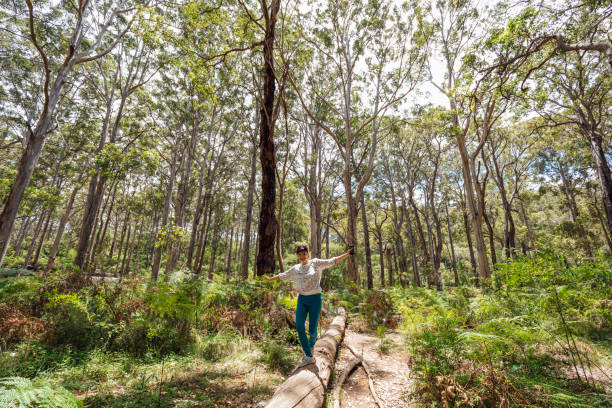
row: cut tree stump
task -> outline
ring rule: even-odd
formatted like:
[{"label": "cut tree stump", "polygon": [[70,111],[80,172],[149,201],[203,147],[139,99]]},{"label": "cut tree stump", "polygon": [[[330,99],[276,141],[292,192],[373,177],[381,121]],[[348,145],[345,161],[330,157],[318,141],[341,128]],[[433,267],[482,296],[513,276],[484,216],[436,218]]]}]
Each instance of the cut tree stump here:
[{"label": "cut tree stump", "polygon": [[316,363],[296,369],[288,379],[278,388],[273,396],[266,404],[265,408],[321,408],[324,402],[326,390],[335,364],[336,351],[344,335],[346,323],[346,312],[342,307],[326,331],[315,344],[313,355],[316,359]]}]

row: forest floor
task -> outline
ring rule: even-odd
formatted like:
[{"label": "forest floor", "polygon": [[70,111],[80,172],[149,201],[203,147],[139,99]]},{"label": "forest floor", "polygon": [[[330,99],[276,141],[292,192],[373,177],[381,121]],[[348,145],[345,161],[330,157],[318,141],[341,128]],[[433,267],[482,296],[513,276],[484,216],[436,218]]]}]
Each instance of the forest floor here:
[{"label": "forest floor", "polygon": [[[346,344],[355,352],[361,355],[368,366],[374,385],[377,394],[385,408],[403,408],[412,406],[410,396],[413,392],[413,384],[410,377],[409,361],[410,357],[404,344],[405,335],[398,331],[387,331],[384,336],[387,349],[385,353],[381,353],[378,346],[380,339],[375,333],[365,332],[358,328],[352,328],[350,323],[346,330],[344,339],[341,345],[335,367],[333,379],[328,389],[333,391],[337,386],[337,382],[349,364],[355,357]],[[368,377],[364,368],[360,364],[351,373],[342,386],[340,400],[342,408],[366,408],[377,407],[370,391]],[[327,407],[333,407],[332,397],[328,394]]]}]

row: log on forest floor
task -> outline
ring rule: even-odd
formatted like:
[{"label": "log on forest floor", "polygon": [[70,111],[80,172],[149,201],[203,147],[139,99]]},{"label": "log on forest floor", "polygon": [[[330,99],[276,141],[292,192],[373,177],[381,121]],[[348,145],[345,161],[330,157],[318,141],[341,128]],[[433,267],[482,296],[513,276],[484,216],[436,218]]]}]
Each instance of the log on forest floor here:
[{"label": "log on forest floor", "polygon": [[317,341],[314,348],[313,355],[316,359],[316,363],[296,369],[284,383],[280,385],[273,396],[266,404],[265,408],[321,408],[324,402],[326,390],[334,367],[337,349],[343,338],[346,325],[346,312],[340,308],[339,314],[334,319],[326,331]]}]

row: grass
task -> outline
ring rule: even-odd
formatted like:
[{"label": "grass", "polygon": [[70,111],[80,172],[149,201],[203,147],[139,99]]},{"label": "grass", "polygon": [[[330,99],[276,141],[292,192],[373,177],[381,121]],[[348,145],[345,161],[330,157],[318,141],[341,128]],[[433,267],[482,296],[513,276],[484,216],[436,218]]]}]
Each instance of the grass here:
[{"label": "grass", "polygon": [[36,275],[33,271],[26,269],[18,269],[0,268],[0,278],[5,278],[21,276],[36,276]]},{"label": "grass", "polygon": [[[271,361],[272,368],[264,361],[270,362],[265,351],[255,342],[247,338],[233,338],[238,344],[221,358],[210,359],[207,355],[192,353],[183,356],[171,355],[161,359],[149,354],[139,357],[125,353],[92,350],[76,360],[67,354],[50,370],[38,373],[37,378],[53,385],[61,386],[73,393],[89,407],[148,407],[152,406],[169,407],[215,407],[221,404],[227,407],[240,407],[266,399],[271,396],[274,390],[284,379],[282,372]],[[298,351],[296,346],[287,346],[283,358],[291,364],[297,360]]]}]

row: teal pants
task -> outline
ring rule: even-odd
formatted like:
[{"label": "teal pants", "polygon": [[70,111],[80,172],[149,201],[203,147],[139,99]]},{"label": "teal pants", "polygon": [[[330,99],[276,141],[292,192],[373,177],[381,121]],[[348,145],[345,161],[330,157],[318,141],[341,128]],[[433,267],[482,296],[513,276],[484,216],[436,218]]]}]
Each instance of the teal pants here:
[{"label": "teal pants", "polygon": [[[321,310],[322,300],[321,293],[317,294],[305,296],[306,295],[299,295],[296,310],[296,326],[298,333],[301,346],[306,356],[312,357],[311,349],[314,347],[317,337],[317,330],[319,317]],[[309,330],[310,340],[306,333],[305,324],[307,313],[309,316]]]}]

